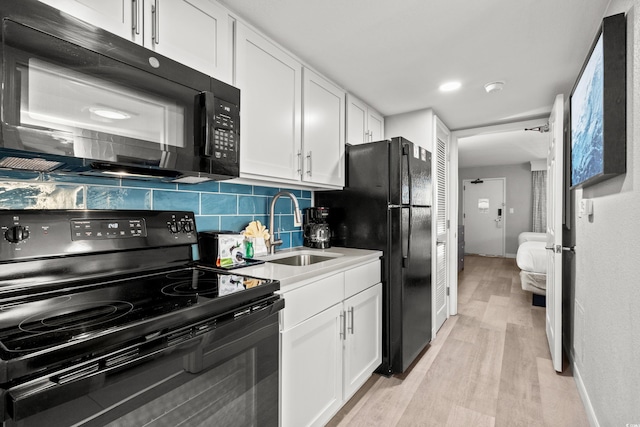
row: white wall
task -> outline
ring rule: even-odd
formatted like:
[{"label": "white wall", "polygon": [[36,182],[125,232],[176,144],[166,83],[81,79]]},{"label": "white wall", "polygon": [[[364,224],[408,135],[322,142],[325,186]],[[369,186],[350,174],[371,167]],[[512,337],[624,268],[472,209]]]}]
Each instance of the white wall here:
[{"label": "white wall", "polygon": [[[627,174],[575,192],[573,220],[575,224],[575,280],[571,351],[577,381],[593,423],[602,426],[640,425],[640,169],[640,0],[613,1],[607,16],[633,6],[628,15],[627,86]],[[591,198],[594,207],[592,216],[577,217],[575,212],[581,198]]]},{"label": "white wall", "polygon": [[433,131],[434,113],[432,109],[425,109],[391,116],[385,116],[385,138],[389,138],[401,136],[433,153]]}]

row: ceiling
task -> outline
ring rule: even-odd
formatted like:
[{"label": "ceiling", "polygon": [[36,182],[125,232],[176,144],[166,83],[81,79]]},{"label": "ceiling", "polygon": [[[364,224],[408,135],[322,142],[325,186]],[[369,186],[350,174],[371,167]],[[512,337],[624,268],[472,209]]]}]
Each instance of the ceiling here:
[{"label": "ceiling", "polygon": [[[611,0],[397,0],[220,0],[228,8],[321,73],[386,116],[431,108],[451,130],[466,130],[535,119],[542,120],[549,115],[556,93],[568,96]],[[476,141],[473,132],[466,131],[465,141],[460,140],[460,167],[476,166],[487,150],[492,150],[492,165],[520,163],[523,158],[540,154],[540,149],[528,146],[536,142],[546,147],[546,134],[520,129],[490,138],[486,133]],[[439,92],[438,86],[450,80],[460,81],[462,86],[458,91],[447,93]],[[485,93],[484,84],[502,80],[505,84],[502,91]]]}]

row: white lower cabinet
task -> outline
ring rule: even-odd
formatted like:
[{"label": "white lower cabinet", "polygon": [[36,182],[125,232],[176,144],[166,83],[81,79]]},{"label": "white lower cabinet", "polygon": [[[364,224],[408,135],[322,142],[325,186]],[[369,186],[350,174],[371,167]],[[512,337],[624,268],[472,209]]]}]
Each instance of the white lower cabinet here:
[{"label": "white lower cabinet", "polygon": [[321,425],[327,421],[327,414],[332,414],[338,411],[342,404],[342,369],[343,347],[340,335],[343,315],[342,305],[338,304],[314,316],[293,328],[282,333],[282,426],[296,426]]},{"label": "white lower cabinet", "polygon": [[380,262],[376,261],[337,274],[284,293],[285,307],[281,320],[281,423],[282,427],[323,426],[366,381],[381,362],[382,308],[382,286],[380,282]]},{"label": "white lower cabinet", "polygon": [[381,311],[382,303],[382,286],[380,283],[350,298],[344,303],[344,309],[346,313],[346,331],[344,363],[344,399],[350,398],[362,385],[369,378],[371,374],[381,363],[381,335],[382,315]]}]

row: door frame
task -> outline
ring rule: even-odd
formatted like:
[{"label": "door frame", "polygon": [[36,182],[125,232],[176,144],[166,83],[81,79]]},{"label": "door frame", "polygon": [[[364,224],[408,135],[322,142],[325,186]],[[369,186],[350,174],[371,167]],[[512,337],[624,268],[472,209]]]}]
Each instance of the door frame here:
[{"label": "door frame", "polygon": [[[493,177],[491,178],[477,178],[483,181],[500,181],[502,184],[502,202],[501,200],[502,208],[502,234],[502,254],[497,256],[506,257],[506,228],[507,224],[506,217],[506,177]],[[463,220],[463,224],[465,227],[465,239],[467,239],[469,235],[469,231],[466,226],[466,222],[465,189],[466,184],[475,185],[471,183],[476,179],[464,179],[462,183],[463,185],[462,206]],[[465,243],[465,247],[467,246]]]}]

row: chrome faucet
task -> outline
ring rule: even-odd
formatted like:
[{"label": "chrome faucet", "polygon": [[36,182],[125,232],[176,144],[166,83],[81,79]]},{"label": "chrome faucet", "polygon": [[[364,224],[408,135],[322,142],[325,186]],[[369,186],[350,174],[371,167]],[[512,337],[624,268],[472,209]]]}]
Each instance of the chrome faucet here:
[{"label": "chrome faucet", "polygon": [[274,222],[274,216],[275,204],[278,199],[283,196],[287,196],[293,201],[294,207],[294,226],[298,227],[302,226],[302,216],[297,198],[290,192],[286,191],[279,191],[273,198],[270,205],[269,222],[270,242],[270,246],[269,250],[270,254],[275,254],[275,248],[283,243],[282,239],[275,240]]}]

